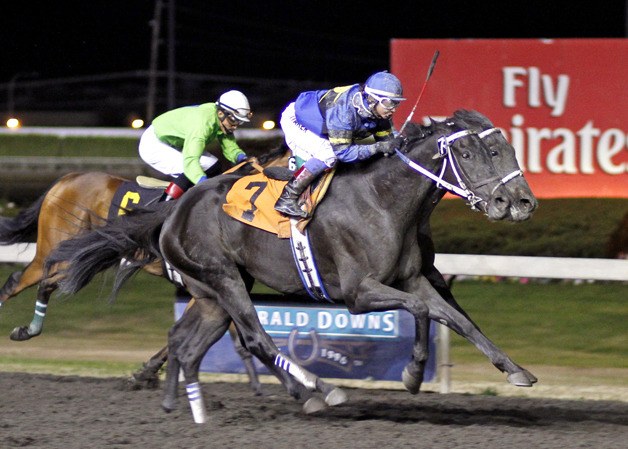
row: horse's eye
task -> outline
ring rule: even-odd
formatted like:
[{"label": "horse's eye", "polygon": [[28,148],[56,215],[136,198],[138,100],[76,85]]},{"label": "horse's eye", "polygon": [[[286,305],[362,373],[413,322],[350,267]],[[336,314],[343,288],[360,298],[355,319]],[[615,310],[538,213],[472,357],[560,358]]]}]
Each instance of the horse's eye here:
[{"label": "horse's eye", "polygon": [[462,153],[462,157],[465,159],[469,159],[471,156],[470,152],[469,152],[466,151]]},{"label": "horse's eye", "polygon": [[494,156],[498,156],[499,152],[498,154],[498,151],[494,150],[490,150],[492,151],[490,152],[491,156],[496,157]]}]

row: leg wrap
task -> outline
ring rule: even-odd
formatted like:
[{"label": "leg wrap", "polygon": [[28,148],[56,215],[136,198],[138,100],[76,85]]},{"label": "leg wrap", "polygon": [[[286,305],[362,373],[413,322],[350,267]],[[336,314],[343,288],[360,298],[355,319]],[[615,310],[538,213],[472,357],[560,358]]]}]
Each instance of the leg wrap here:
[{"label": "leg wrap", "polygon": [[200,424],[205,423],[207,419],[200,383],[196,382],[186,385],[186,390],[195,423]]},{"label": "leg wrap", "polygon": [[292,362],[286,357],[282,356],[281,354],[277,354],[274,361],[274,364],[279,367],[286,371],[296,379],[300,383],[310,390],[316,390],[316,376],[309,372],[303,369],[298,365]]}]

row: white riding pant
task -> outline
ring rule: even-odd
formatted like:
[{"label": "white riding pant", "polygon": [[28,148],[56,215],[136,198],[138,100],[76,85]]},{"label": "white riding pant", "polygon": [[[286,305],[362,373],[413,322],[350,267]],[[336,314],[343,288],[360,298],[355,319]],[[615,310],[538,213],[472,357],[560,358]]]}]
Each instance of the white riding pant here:
[{"label": "white riding pant", "polygon": [[[158,139],[152,125],[145,130],[141,136],[139,146],[139,156],[150,166],[160,172],[175,178],[179,175],[183,173],[183,158],[181,152]],[[199,161],[203,170],[206,171],[218,162],[217,158],[210,154],[202,154]]]},{"label": "white riding pant", "polygon": [[324,163],[329,168],[333,167],[337,158],[329,141],[308,130],[300,124],[298,122],[295,115],[295,105],[294,102],[286,107],[281,116],[280,125],[284,133],[286,143],[291,150],[293,154],[304,161],[314,158],[318,159]]}]

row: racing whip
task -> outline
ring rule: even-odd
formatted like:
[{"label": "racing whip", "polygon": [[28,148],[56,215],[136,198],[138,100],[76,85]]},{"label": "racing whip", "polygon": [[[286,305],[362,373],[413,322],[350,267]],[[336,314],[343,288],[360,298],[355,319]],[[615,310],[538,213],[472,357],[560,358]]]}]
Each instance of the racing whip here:
[{"label": "racing whip", "polygon": [[431,76],[434,70],[437,59],[439,55],[439,50],[436,50],[434,54],[430,65],[427,74],[425,81],[414,105],[410,113],[400,129],[399,134],[402,134],[406,126],[411,120],[414,114],[420,100],[426,87],[427,83]]}]

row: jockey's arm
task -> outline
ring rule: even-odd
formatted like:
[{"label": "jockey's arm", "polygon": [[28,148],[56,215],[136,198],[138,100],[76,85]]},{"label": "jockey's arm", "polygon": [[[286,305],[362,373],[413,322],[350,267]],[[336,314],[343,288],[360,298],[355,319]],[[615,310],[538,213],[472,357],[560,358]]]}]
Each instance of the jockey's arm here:
[{"label": "jockey's arm", "polygon": [[200,158],[204,151],[206,142],[202,137],[191,137],[185,139],[184,145],[182,150],[184,175],[196,185],[202,177],[205,177],[205,173],[200,164]]},{"label": "jockey's arm", "polygon": [[355,143],[353,137],[353,132],[346,130],[329,130],[329,141],[339,161],[347,163],[355,162],[367,159],[378,153],[389,153],[395,149],[390,147],[393,142],[387,137],[383,140],[377,141],[371,144],[363,144]]},{"label": "jockey's arm", "polygon": [[246,154],[239,146],[236,141],[235,137],[232,135],[223,135],[218,138],[224,156],[227,160],[233,164],[235,164],[241,161],[242,157],[246,158]]}]

